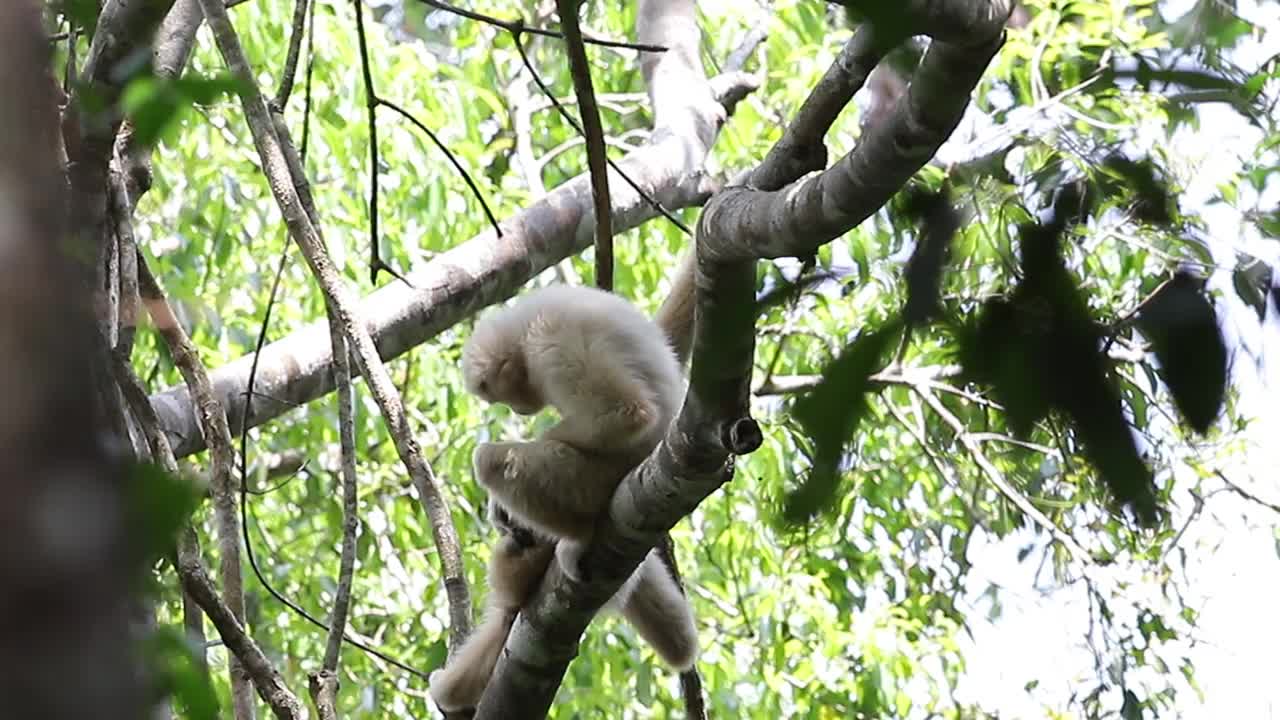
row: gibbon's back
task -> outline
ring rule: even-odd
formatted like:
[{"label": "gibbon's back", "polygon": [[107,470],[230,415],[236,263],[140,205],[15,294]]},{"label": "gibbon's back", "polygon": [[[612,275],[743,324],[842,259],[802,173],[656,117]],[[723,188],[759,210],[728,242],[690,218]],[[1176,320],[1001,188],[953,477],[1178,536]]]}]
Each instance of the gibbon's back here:
[{"label": "gibbon's back", "polygon": [[562,331],[563,342],[580,344],[580,357],[584,363],[621,362],[633,373],[646,379],[649,386],[659,391],[658,401],[668,420],[677,413],[683,398],[683,372],[665,332],[634,305],[618,295],[595,288],[583,286],[553,285],[532,291],[501,312],[511,312],[513,317],[503,320],[527,328],[536,321],[556,326]]}]

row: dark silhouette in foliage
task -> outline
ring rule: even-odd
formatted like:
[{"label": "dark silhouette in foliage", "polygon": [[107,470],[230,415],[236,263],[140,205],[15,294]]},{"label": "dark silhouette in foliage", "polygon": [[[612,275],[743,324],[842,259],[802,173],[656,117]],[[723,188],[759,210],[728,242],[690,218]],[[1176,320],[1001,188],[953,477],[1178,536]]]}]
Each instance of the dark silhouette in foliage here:
[{"label": "dark silhouette in foliage", "polygon": [[1185,422],[1201,435],[1207,432],[1223,406],[1227,382],[1227,352],[1212,304],[1203,292],[1204,280],[1185,270],[1180,270],[1145,302],[1138,315],[1138,326],[1151,343],[1152,349],[1160,365],[1160,374]]},{"label": "dark silhouette in foliage", "polygon": [[867,394],[871,387],[870,377],[881,367],[882,359],[892,340],[898,336],[898,322],[883,328],[863,334],[845,348],[841,355],[826,368],[818,387],[795,401],[792,414],[814,446],[811,471],[799,488],[787,497],[783,513],[784,520],[793,523],[805,522],[830,506],[840,479],[839,465],[845,444],[853,435],[869,409]]},{"label": "dark silhouette in foliage", "polygon": [[1158,512],[1151,472],[1142,460],[1122,408],[1120,393],[1109,374],[1110,364],[1102,344],[1102,327],[1089,314],[1087,301],[1061,259],[1061,240],[1069,225],[1087,215],[1087,195],[1077,183],[1060,189],[1047,222],[1021,227],[1022,280],[1010,295],[986,302],[973,328],[959,334],[961,363],[974,380],[990,386],[996,399],[1007,408],[1009,423],[1016,433],[1027,434],[1034,424],[1056,410],[1068,418],[1084,452],[1118,502],[1130,508],[1145,526],[1156,523]]},{"label": "dark silhouette in foliage", "polygon": [[907,296],[901,319],[895,319],[878,329],[861,334],[825,370],[817,387],[794,403],[792,414],[814,446],[813,467],[798,489],[786,498],[783,515],[785,521],[795,523],[807,521],[832,504],[840,478],[840,460],[847,442],[853,436],[869,409],[867,394],[873,387],[871,376],[880,369],[893,340],[935,316],[939,303],[939,286],[950,243],[960,224],[947,192],[932,192],[916,187],[903,194],[902,209],[906,217],[920,222],[916,246],[906,268]]}]

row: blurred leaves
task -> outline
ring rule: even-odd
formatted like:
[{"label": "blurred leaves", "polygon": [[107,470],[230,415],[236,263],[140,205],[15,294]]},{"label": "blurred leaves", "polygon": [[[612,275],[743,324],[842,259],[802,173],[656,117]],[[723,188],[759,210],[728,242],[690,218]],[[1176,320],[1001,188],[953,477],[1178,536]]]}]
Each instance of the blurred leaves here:
[{"label": "blurred leaves", "polygon": [[1160,368],[1160,373],[1186,423],[1200,434],[1207,433],[1223,406],[1228,381],[1227,351],[1213,306],[1204,293],[1204,280],[1186,271],[1180,271],[1164,284],[1143,304],[1138,316],[1138,326],[1150,341]]},{"label": "blurred leaves", "polygon": [[846,347],[839,357],[826,368],[819,385],[796,401],[791,411],[794,418],[814,444],[813,465],[808,475],[801,484],[787,499],[783,512],[784,519],[791,523],[805,522],[830,505],[838,487],[841,461],[845,445],[858,429],[869,409],[866,395],[871,389],[871,375],[880,368],[887,350],[901,329],[897,322],[862,335]]}]

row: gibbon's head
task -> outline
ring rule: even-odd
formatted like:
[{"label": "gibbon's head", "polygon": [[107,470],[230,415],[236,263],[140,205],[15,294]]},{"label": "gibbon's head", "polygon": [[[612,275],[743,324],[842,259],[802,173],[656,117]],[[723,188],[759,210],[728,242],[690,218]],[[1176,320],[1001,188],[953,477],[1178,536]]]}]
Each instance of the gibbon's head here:
[{"label": "gibbon's head", "polygon": [[467,391],[488,402],[505,404],[518,414],[529,415],[536,413],[547,404],[530,383],[521,341],[523,333],[511,316],[509,307],[491,313],[478,321],[472,334],[464,346],[462,360],[464,383]]}]

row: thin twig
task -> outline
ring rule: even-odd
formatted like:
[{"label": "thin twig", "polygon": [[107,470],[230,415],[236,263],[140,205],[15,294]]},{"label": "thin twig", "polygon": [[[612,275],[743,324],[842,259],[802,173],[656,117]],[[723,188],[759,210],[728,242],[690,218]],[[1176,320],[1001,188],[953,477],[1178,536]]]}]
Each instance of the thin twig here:
[{"label": "thin twig", "polygon": [[297,66],[299,59],[310,4],[308,0],[295,0],[294,14],[292,21],[292,29],[285,64],[281,75],[279,88],[272,104],[273,109],[282,113],[287,104],[293,89]]},{"label": "thin twig", "polygon": [[304,168],[309,144],[312,102],[312,84],[314,65],[314,31],[316,3],[309,3],[307,38],[307,47],[305,53],[307,64],[305,73],[304,88],[303,125],[300,149],[300,160]]},{"label": "thin twig", "polygon": [[608,181],[607,156],[603,130],[591,78],[590,67],[583,42],[578,15],[582,0],[556,0],[568,55],[570,72],[574,87],[586,146],[594,207],[595,231],[595,283],[602,290],[613,291],[613,238]]},{"label": "thin twig", "polygon": [[[584,135],[583,129],[567,110],[556,98],[534,67],[524,47],[520,33],[516,32],[513,36],[516,48],[526,69],[530,72],[533,79],[541,91],[552,103],[572,129],[580,135]],[[685,234],[692,237],[692,233],[687,226],[667,210],[648,193],[641,188],[610,159],[606,158],[608,166],[612,169],[641,197],[665,218],[671,222]]]},{"label": "thin twig", "polygon": [[446,157],[461,176],[480,204],[497,237],[504,237],[500,225],[482,193],[468,172],[455,155],[438,137],[433,131],[412,114],[400,106],[381,97],[377,97],[376,101],[378,105],[384,106],[405,118],[426,135]]},{"label": "thin twig", "polygon": [[1074,538],[1045,515],[1027,498],[1009,483],[982,451],[980,445],[970,437],[963,423],[931,392],[918,385],[911,387],[953,431],[957,439],[970,455],[997,490],[1025,515],[1042,528],[1068,551],[1072,558],[1087,568],[1093,564],[1092,556]]},{"label": "thin twig", "polygon": [[1225,474],[1220,470],[1214,470],[1215,475],[1226,485],[1227,489],[1245,499],[1261,506],[1273,512],[1280,513],[1280,505],[1261,498],[1255,495],[1227,478]]},{"label": "thin twig", "polygon": [[[521,20],[509,21],[480,13],[463,9],[437,0],[417,0],[427,6],[472,20],[495,26],[513,34],[524,33],[554,38],[564,38],[560,32],[525,26]],[[603,39],[585,35],[581,38],[584,43],[613,48],[622,48],[648,52],[665,52],[667,48],[659,45],[641,44]]]},{"label": "thin twig", "polygon": [[369,261],[370,283],[376,285],[378,272],[385,270],[402,282],[411,286],[401,274],[382,260],[379,245],[379,218],[378,207],[379,185],[379,167],[378,133],[376,111],[378,102],[373,83],[363,17],[363,0],[352,0],[355,9],[356,27],[366,104],[369,139],[370,166],[369,171],[369,199],[368,204],[370,239],[370,257]]},{"label": "thin twig", "polygon": [[[708,720],[701,678],[696,666],[680,674],[681,695],[686,709],[686,720]],[[658,549],[661,558],[675,584],[688,601],[688,595],[684,585],[675,555],[673,538],[666,532]]]}]

